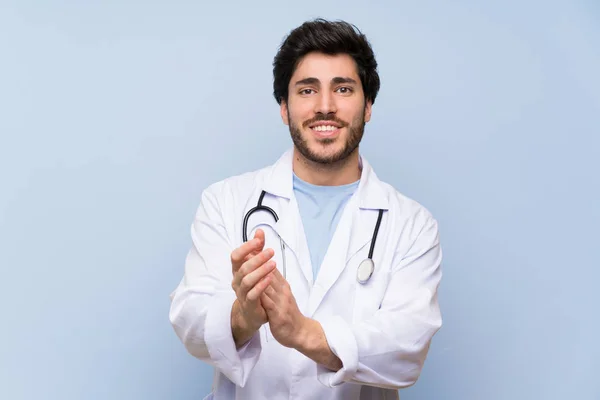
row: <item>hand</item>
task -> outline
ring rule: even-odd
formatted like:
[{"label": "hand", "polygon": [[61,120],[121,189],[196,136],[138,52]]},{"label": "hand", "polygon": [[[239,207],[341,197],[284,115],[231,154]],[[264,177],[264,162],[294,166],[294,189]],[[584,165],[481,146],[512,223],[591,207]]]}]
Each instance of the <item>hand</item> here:
[{"label": "hand", "polygon": [[308,319],[300,312],[295,299],[291,291],[289,284],[276,268],[270,275],[273,277],[271,283],[265,290],[261,296],[261,301],[266,311],[271,332],[276,340],[285,347],[297,348],[300,346],[304,336]]},{"label": "hand", "polygon": [[304,316],[300,311],[286,279],[276,269],[269,274],[273,277],[271,284],[265,290],[261,296],[261,301],[266,311],[271,331],[275,339],[284,346],[295,349],[309,358],[333,371],[337,371],[343,367],[341,360],[331,351],[321,324],[317,321]]},{"label": "hand", "polygon": [[[272,249],[263,250],[265,240],[263,230],[257,230],[255,237],[232,252],[231,259],[233,276],[232,287],[236,294],[237,300],[237,308],[234,303],[234,308],[238,310],[244,322],[243,326],[244,330],[254,332],[267,321],[267,314],[260,301],[260,296],[271,281],[269,274],[275,267],[275,261],[271,260],[274,254]],[[232,313],[232,320],[235,320],[235,309]]]}]

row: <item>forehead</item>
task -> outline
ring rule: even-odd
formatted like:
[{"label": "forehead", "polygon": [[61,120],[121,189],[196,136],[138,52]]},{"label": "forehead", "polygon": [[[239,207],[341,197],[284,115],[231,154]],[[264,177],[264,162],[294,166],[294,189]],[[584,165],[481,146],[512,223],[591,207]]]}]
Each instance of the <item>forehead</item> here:
[{"label": "forehead", "polygon": [[307,78],[316,78],[323,82],[327,82],[336,77],[345,77],[352,78],[359,82],[357,67],[356,63],[352,57],[346,54],[338,54],[332,55],[314,52],[306,55],[300,60],[295,70],[290,83],[293,85],[295,81]]}]

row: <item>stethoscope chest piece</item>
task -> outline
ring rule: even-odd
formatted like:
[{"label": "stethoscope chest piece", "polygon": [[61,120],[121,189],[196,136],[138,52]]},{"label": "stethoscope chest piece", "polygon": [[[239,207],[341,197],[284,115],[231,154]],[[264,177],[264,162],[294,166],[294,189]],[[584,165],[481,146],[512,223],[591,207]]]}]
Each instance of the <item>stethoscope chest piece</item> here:
[{"label": "stethoscope chest piece", "polygon": [[357,271],[357,279],[359,283],[364,284],[368,281],[373,273],[374,269],[374,263],[372,259],[370,258],[366,258],[368,259],[363,260],[360,264]]}]

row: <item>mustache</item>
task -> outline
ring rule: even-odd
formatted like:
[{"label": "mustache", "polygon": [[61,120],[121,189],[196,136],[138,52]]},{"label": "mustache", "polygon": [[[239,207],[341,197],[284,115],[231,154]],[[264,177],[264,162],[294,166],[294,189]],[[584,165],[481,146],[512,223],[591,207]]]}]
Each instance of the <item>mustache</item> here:
[{"label": "mustache", "polygon": [[318,114],[313,118],[304,122],[303,125],[304,128],[308,127],[311,124],[321,121],[330,121],[334,122],[338,124],[342,127],[347,127],[348,123],[336,117],[333,113],[328,113],[330,114]]}]

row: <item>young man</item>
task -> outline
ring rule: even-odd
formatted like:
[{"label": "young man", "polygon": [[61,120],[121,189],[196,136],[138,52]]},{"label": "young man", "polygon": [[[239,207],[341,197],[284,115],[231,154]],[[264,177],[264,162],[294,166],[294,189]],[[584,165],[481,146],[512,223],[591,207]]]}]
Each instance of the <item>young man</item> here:
[{"label": "young man", "polygon": [[193,245],[186,261],[184,278],[173,294],[169,320],[190,354],[215,366],[213,391],[208,399],[398,399],[397,389],[413,385],[420,375],[432,338],[442,324],[436,295],[441,277],[441,253],[437,222],[425,208],[379,180],[358,149],[380,85],[374,53],[364,35],[346,22],[329,22],[321,19],[307,22],[289,33],[274,60],[274,92],[284,124],[288,125],[294,145],[274,165],[213,184],[205,190],[192,227]]}]

